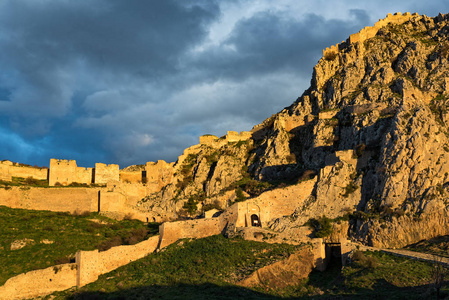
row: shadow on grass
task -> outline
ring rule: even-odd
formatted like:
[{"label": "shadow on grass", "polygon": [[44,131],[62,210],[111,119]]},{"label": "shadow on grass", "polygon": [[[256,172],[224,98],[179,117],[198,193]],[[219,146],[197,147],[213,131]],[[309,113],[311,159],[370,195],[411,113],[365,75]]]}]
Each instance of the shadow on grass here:
[{"label": "shadow on grass", "polygon": [[194,300],[206,299],[282,299],[279,297],[271,296],[242,287],[229,285],[225,286],[222,286],[210,283],[198,285],[179,284],[175,286],[164,286],[156,285],[132,288],[110,293],[102,292],[85,292],[77,293],[67,298],[71,300],[89,300],[112,299],[116,300],[123,299],[196,299]]},{"label": "shadow on grass", "polygon": [[[110,293],[104,292],[78,292],[67,298],[70,300],[93,300],[112,299],[116,300],[135,299],[193,299],[197,300],[206,299],[303,299],[378,299],[382,300],[387,299],[437,299],[436,294],[430,285],[425,285],[413,287],[397,287],[382,279],[374,284],[372,289],[366,289],[348,290],[341,286],[337,289],[328,291],[322,295],[317,294],[309,296],[285,298],[286,297],[278,297],[269,295],[242,287],[234,286],[222,286],[209,283],[198,285],[181,284],[174,286],[164,286],[156,285],[132,288]],[[443,291],[441,299],[449,295],[448,291]]]}]

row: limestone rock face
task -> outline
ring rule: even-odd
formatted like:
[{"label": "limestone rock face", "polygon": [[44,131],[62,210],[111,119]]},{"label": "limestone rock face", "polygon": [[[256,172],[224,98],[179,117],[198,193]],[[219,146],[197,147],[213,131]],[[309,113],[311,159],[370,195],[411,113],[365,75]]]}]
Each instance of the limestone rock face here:
[{"label": "limestone rock face", "polygon": [[196,203],[197,209],[192,215],[200,214],[202,206],[213,203],[218,203],[223,208],[227,207],[228,203],[235,199],[235,192],[229,193],[229,191],[234,191],[235,187],[230,186],[245,176],[249,176],[246,170],[246,163],[250,152],[252,148],[252,140],[245,141],[229,142],[215,142],[209,145],[204,144],[196,145],[185,150],[183,155],[180,156],[173,168],[174,172],[170,174],[169,181],[158,181],[163,183],[160,188],[152,192],[139,203],[137,209],[148,214],[152,214],[156,220],[164,220],[177,218],[183,211],[185,203],[191,199]]},{"label": "limestone rock face", "polygon": [[[449,182],[449,133],[447,129],[449,96],[449,41],[447,33],[449,15],[441,15],[436,18],[414,15],[404,15],[405,19],[397,24],[387,22],[370,37],[353,43],[348,41],[334,48],[334,53],[323,57],[314,68],[311,87],[292,105],[271,118],[271,123],[265,122],[265,136],[258,150],[263,157],[250,167],[259,178],[287,176],[286,170],[312,169],[318,173],[316,188],[305,205],[298,207],[293,215],[271,221],[270,228],[280,231],[304,224],[308,219],[325,215],[331,219],[348,214],[353,215],[349,232],[353,237],[370,244],[397,247],[439,234],[448,234],[430,217],[437,214],[439,223],[446,224],[448,212],[447,197]],[[295,157],[294,166],[281,158]],[[428,228],[425,233],[419,228]]]},{"label": "limestone rock face", "polygon": [[449,15],[440,15],[436,18],[406,14],[388,15],[371,27],[351,36],[347,41],[324,51],[324,55],[314,68],[310,87],[293,104],[253,127],[249,140],[234,142],[212,136],[201,138],[204,143],[187,149],[173,167],[174,172],[168,183],[141,203],[140,209],[162,216],[175,216],[189,199],[195,199],[200,207],[218,199],[223,207],[235,200],[238,189],[250,180],[253,187],[263,183],[273,186],[281,184],[297,184],[310,174],[316,174],[316,183],[311,193],[296,207],[293,215],[273,219],[266,222],[270,228],[278,232],[290,232],[310,219],[325,216],[335,219],[350,214],[348,232],[350,237],[369,244],[397,247],[439,234],[448,234],[437,224],[447,224],[449,220],[448,192],[449,182],[449,67]]}]

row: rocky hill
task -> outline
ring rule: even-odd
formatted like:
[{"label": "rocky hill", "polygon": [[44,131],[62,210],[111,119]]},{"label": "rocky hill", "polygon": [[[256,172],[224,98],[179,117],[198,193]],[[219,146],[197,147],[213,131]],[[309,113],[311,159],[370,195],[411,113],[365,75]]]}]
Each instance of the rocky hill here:
[{"label": "rocky hill", "polygon": [[210,145],[202,144],[186,150],[175,165],[172,182],[142,202],[140,209],[150,209],[159,214],[179,213],[187,202],[215,203],[223,208],[242,197],[255,197],[267,190],[294,184],[315,174],[315,188],[306,201],[297,204],[297,211],[291,216],[270,221],[271,228],[280,231],[303,224],[310,219],[325,215],[330,218],[351,215],[347,235],[371,245],[397,247],[449,232],[448,190],[449,182],[449,114],[447,109],[449,104],[449,15],[440,15],[434,18],[415,14],[391,15],[343,42],[324,51],[324,55],[314,68],[310,88],[290,106],[253,128],[251,140]]}]

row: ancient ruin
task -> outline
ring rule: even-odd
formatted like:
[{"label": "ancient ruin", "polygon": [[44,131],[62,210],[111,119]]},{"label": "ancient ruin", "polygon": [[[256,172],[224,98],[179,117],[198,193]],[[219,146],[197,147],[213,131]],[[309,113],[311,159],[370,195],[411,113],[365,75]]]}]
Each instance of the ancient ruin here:
[{"label": "ancient ruin", "polygon": [[[373,27],[366,27],[340,44],[323,50],[323,56],[314,68],[311,86],[291,105],[257,125],[249,132],[229,132],[221,138],[211,135],[201,135],[198,144],[185,149],[176,162],[170,163],[161,160],[120,170],[117,165],[96,164],[94,169],[78,167],[75,161],[51,159],[49,170],[20,166],[4,160],[0,165],[0,180],[9,181],[16,177],[48,180],[48,187],[31,187],[27,189],[16,187],[0,188],[0,204],[12,207],[62,211],[82,210],[95,211],[118,218],[127,214],[146,222],[161,222],[158,241],[152,241],[146,253],[165,247],[182,238],[199,238],[221,233],[227,236],[240,236],[246,239],[271,242],[316,243],[314,257],[321,260],[315,267],[324,267],[330,251],[338,252],[343,257],[354,247],[352,243],[377,247],[400,247],[437,236],[449,234],[449,208],[447,198],[449,194],[449,43],[448,35],[449,15],[440,15],[434,18],[407,13],[397,13],[377,22]],[[78,274],[64,265],[63,271],[79,286],[96,279],[95,269],[107,269],[97,253],[81,253],[78,258]],[[332,233],[321,239],[312,239],[320,230],[310,224],[325,219],[332,223]],[[94,261],[91,266],[82,268],[83,260]],[[67,187],[74,183],[87,185],[82,187]],[[91,274],[81,274],[87,268]],[[180,217],[190,220],[180,221]]]}]

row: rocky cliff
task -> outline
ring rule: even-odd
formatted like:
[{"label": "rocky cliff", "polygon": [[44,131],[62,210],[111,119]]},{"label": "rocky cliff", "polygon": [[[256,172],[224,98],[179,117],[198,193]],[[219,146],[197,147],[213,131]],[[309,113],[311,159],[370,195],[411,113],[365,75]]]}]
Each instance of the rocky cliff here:
[{"label": "rocky cliff", "polygon": [[449,15],[440,15],[434,18],[413,14],[396,14],[378,22],[374,27],[364,29],[344,42],[327,50],[314,68],[310,88],[291,105],[253,128],[249,141],[222,144],[218,147],[200,145],[187,150],[176,164],[173,182],[149,197],[141,206],[160,214],[178,212],[190,198],[199,199],[205,204],[217,201],[223,207],[233,201],[248,197],[303,180],[305,176],[317,176],[315,188],[305,202],[298,203],[294,215],[269,221],[272,230],[283,231],[323,215],[333,219],[346,216],[350,224],[347,234],[352,238],[374,245],[398,247],[440,234],[449,234],[449,216],[447,203],[449,180],[449,109]]}]

